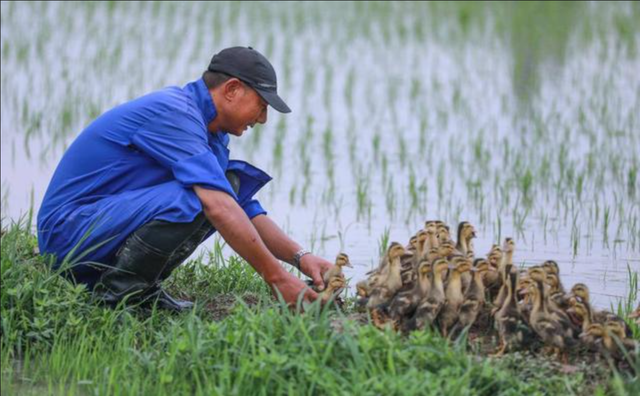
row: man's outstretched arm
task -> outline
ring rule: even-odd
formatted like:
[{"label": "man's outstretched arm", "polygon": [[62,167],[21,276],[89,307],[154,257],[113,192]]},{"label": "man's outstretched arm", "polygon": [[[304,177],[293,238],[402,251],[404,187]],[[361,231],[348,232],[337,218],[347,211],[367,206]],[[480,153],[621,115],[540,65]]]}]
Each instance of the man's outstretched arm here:
[{"label": "man's outstretched arm", "polygon": [[[295,304],[299,295],[307,286],[299,279],[282,268],[277,260],[266,246],[257,230],[234,198],[222,191],[212,190],[194,186],[194,190],[202,203],[204,213],[207,218],[231,248],[247,261],[274,290],[277,289],[288,304]],[[318,295],[309,288],[305,293],[305,299],[315,300]]]},{"label": "man's outstretched arm", "polygon": [[[271,253],[280,260],[293,264],[293,258],[296,252],[301,251],[301,246],[290,238],[280,229],[278,225],[265,215],[258,215],[253,218],[252,222],[264,242]],[[320,257],[310,254],[303,256],[300,262],[300,270],[306,275],[312,278],[315,286],[321,290],[325,287],[321,276],[334,265]]]}]

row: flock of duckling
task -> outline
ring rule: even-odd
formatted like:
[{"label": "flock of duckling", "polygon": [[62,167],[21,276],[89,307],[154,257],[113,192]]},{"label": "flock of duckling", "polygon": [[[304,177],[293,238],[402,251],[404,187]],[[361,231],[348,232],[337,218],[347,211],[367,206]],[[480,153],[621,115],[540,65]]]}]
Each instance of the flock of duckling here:
[{"label": "flock of duckling", "polygon": [[[575,284],[568,293],[562,284],[557,263],[551,260],[525,269],[518,269],[513,262],[515,243],[513,239],[506,238],[502,247],[494,245],[485,258],[475,256],[472,240],[476,237],[476,231],[469,222],[460,222],[457,231],[457,242],[451,239],[449,226],[440,221],[427,221],[424,228],[409,240],[408,247],[396,242],[391,244],[376,268],[368,273],[368,278],[357,283],[357,305],[361,310],[368,311],[374,324],[381,328],[390,326],[394,329],[405,333],[418,329],[430,328],[449,338],[456,337],[464,331],[470,331],[470,338],[498,333],[500,344],[494,355],[526,348],[538,340],[545,344],[547,350],[566,362],[568,350],[580,347],[620,361],[639,347],[631,337],[631,331],[623,319],[608,311],[598,311],[590,305],[589,289],[582,283]],[[327,288],[319,295],[326,302],[345,288],[346,280],[341,268],[350,265],[348,256],[341,252],[336,259],[336,266],[323,277]],[[632,316],[640,321],[640,306]]]}]

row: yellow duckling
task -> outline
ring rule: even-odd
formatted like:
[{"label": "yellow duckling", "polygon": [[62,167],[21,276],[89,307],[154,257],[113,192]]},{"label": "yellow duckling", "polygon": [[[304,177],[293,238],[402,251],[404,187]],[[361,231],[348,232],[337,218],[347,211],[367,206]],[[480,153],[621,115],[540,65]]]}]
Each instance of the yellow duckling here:
[{"label": "yellow duckling", "polygon": [[565,293],[564,288],[557,274],[551,273],[547,273],[545,280],[545,282],[548,287],[548,296],[549,302],[553,304],[554,306],[564,310],[568,309],[570,306],[568,297]]},{"label": "yellow duckling", "polygon": [[432,265],[433,273],[431,286],[427,298],[420,302],[412,319],[407,322],[406,329],[410,330],[417,329],[423,329],[428,326],[433,326],[436,319],[445,301],[445,295],[444,286],[442,278],[442,273],[448,269],[449,264],[446,259],[439,259]]},{"label": "yellow duckling", "polygon": [[492,269],[496,271],[489,271],[485,273],[483,281],[489,293],[491,301],[495,300],[497,296],[502,285],[502,279],[500,278],[500,274],[498,270],[499,265],[502,259],[502,250],[499,246],[494,244],[491,249],[487,256],[487,260]]},{"label": "yellow duckling", "polygon": [[[388,276],[389,270],[389,253],[392,249],[400,247],[404,250],[404,247],[400,243],[396,242],[392,242],[385,253],[380,258],[378,267],[368,272],[367,275],[370,276],[376,274],[380,275],[379,279],[384,279]],[[374,286],[373,284],[370,286]]]},{"label": "yellow duckling", "polygon": [[396,295],[391,302],[388,309],[389,316],[393,319],[398,321],[407,316],[413,314],[419,302],[428,294],[430,287],[430,280],[429,276],[431,272],[431,264],[425,260],[420,263],[418,271],[418,280],[412,289],[401,292]]},{"label": "yellow duckling", "polygon": [[415,253],[417,250],[417,236],[415,235],[410,238],[409,243],[405,248],[405,250],[409,251],[415,254]]},{"label": "yellow duckling", "polygon": [[439,243],[441,244],[445,242],[449,242],[454,243],[451,239],[449,227],[445,224],[443,223],[441,224],[437,224],[437,238]]},{"label": "yellow duckling", "polygon": [[563,361],[567,362],[566,349],[575,344],[574,333],[571,323],[566,313],[561,311],[552,309],[547,303],[545,296],[545,290],[542,281],[533,276],[531,277],[536,283],[529,288],[533,302],[533,305],[529,320],[531,328],[538,334],[545,344],[552,347],[558,356],[562,353]]},{"label": "yellow duckling", "polygon": [[457,231],[457,239],[456,248],[462,255],[467,256],[471,252],[473,252],[473,248],[472,239],[476,237],[476,231],[474,227],[468,222],[464,221],[459,223]]},{"label": "yellow duckling", "polygon": [[371,291],[372,285],[374,285],[378,282],[379,274],[373,274],[370,278],[359,281],[356,285],[356,289],[358,296],[365,298],[369,297]]},{"label": "yellow duckling", "polygon": [[592,313],[589,304],[583,301],[573,300],[572,303],[572,307],[568,311],[570,314],[575,315],[581,326],[582,333],[586,334],[588,329],[594,322]]},{"label": "yellow duckling", "polygon": [[493,309],[499,309],[504,303],[506,296],[506,270],[508,263],[513,268],[513,256],[515,248],[515,243],[512,238],[505,238],[502,249],[503,253],[498,269],[500,276],[501,283],[501,287],[496,298],[493,303],[495,308]]},{"label": "yellow duckling", "polygon": [[441,242],[438,248],[438,254],[439,258],[449,258],[453,256],[455,249],[455,244],[451,241],[443,241],[445,242]]},{"label": "yellow duckling", "polygon": [[618,361],[623,360],[636,350],[637,346],[636,342],[625,337],[624,331],[617,322],[608,322],[605,324],[595,323],[589,326],[586,334],[580,337],[585,341],[592,343],[592,349],[596,349],[605,357]]},{"label": "yellow duckling", "polygon": [[[535,282],[542,282],[544,286],[545,284],[546,278],[546,274],[542,267],[538,266],[533,266],[529,268],[527,272],[530,279]],[[547,290],[545,285],[545,291]]]},{"label": "yellow duckling", "polygon": [[405,251],[404,247],[398,243],[392,243],[386,255],[388,260],[387,271],[382,271],[381,275],[377,284],[373,288],[367,306],[371,308],[375,307],[387,301],[402,287],[401,268],[401,258]]},{"label": "yellow duckling", "polygon": [[327,284],[327,288],[317,295],[324,305],[325,304],[336,297],[343,291],[346,284],[345,277],[341,274],[332,277]]},{"label": "yellow duckling", "polygon": [[437,227],[435,222],[427,222],[425,229],[427,235],[427,239],[425,249],[425,253],[431,249],[439,247],[439,242],[437,236]]},{"label": "yellow duckling", "polygon": [[[593,322],[604,323],[610,321],[614,321],[618,322],[625,328],[625,332],[629,338],[631,335],[631,330],[626,325],[623,319],[611,312],[606,310],[599,311],[591,307]],[[589,288],[585,284],[579,283],[573,286],[569,295],[574,298],[579,299],[585,303],[590,304],[590,295]]]},{"label": "yellow duckling", "polygon": [[609,321],[605,323],[605,329],[609,336],[609,340],[605,341],[604,345],[611,357],[616,360],[624,360],[634,352],[638,347],[638,343],[632,339],[627,338],[626,329],[623,323],[619,321]]},{"label": "yellow duckling", "polygon": [[420,257],[424,254],[424,250],[428,239],[428,235],[427,231],[423,230],[420,230],[416,235],[417,241],[416,248],[417,254],[418,252],[418,257]]},{"label": "yellow duckling", "polygon": [[444,337],[447,337],[449,329],[454,325],[458,318],[458,310],[460,306],[464,301],[464,296],[462,292],[462,287],[461,274],[467,272],[471,269],[471,262],[465,257],[456,257],[453,261],[453,267],[448,280],[445,292],[446,300],[445,304],[442,309],[438,318],[439,325],[441,332]]},{"label": "yellow duckling", "polygon": [[558,263],[552,260],[546,260],[542,265],[542,267],[547,274],[553,274],[557,276],[559,276],[559,268]]},{"label": "yellow duckling", "polygon": [[[474,227],[468,222],[464,221],[459,223],[457,230],[457,242],[455,248],[455,252],[465,257],[469,257],[473,261],[474,253],[472,239],[476,237],[476,232]],[[472,279],[471,272],[462,273],[462,289],[464,294],[469,287]]]},{"label": "yellow duckling", "polygon": [[495,318],[496,325],[500,338],[500,346],[498,350],[494,355],[501,356],[506,352],[514,350],[518,348],[530,334],[529,328],[527,327],[526,322],[522,316],[518,306],[516,295],[518,282],[518,277],[516,273],[512,273],[508,270],[507,275],[507,294],[504,303],[496,313]]},{"label": "yellow duckling", "polygon": [[464,300],[459,309],[459,314],[458,321],[450,333],[454,335],[466,328],[470,328],[475,322],[485,302],[485,288],[483,282],[483,274],[492,269],[489,264],[485,259],[480,258],[475,261],[472,269],[473,275],[473,279],[464,296]]},{"label": "yellow duckling", "polygon": [[330,279],[336,276],[343,276],[344,278],[343,271],[343,267],[353,268],[353,265],[350,263],[348,255],[345,253],[339,253],[336,258],[335,262],[335,266],[329,270],[324,273],[323,279],[326,286],[329,283]]}]

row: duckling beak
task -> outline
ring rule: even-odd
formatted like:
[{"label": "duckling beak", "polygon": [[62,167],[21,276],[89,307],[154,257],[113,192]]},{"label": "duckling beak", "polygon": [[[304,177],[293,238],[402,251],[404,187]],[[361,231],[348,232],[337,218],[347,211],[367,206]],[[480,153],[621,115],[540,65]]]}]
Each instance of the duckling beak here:
[{"label": "duckling beak", "polygon": [[349,262],[348,261],[345,265],[345,266],[350,268],[354,268],[354,266]]}]

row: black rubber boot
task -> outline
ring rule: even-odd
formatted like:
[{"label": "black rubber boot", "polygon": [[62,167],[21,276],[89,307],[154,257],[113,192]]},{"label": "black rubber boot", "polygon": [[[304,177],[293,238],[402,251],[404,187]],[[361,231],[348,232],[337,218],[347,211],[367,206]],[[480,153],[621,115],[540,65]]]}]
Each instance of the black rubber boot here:
[{"label": "black rubber boot", "polygon": [[94,298],[113,306],[124,299],[130,303],[142,303],[145,307],[155,304],[160,308],[176,311],[190,310],[194,303],[177,299],[171,296],[160,287],[160,282],[168,278],[173,270],[192,254],[210,230],[211,226],[202,213],[192,223],[172,223],[164,221],[153,221],[140,228],[129,237],[116,255],[115,266],[105,271],[94,289]]},{"label": "black rubber boot", "polygon": [[186,240],[173,252],[163,270],[156,285],[148,292],[149,301],[156,301],[159,307],[176,310],[188,310],[193,307],[193,303],[175,298],[170,295],[160,287],[159,283],[167,279],[175,269],[187,259],[196,249],[203,240],[206,235],[212,228],[210,224],[203,215],[198,217],[193,221],[198,227],[194,233]]},{"label": "black rubber boot", "polygon": [[101,276],[93,291],[94,298],[112,306],[117,305],[120,301],[125,300],[129,303],[141,302],[146,294],[157,282],[160,274],[168,261],[169,255],[145,243],[135,232],[125,242],[117,254],[114,266],[106,270]]}]

